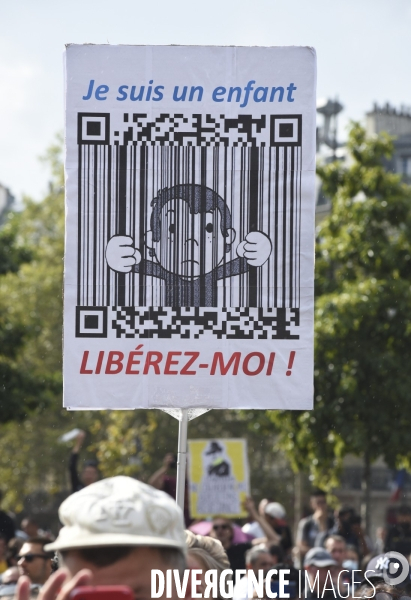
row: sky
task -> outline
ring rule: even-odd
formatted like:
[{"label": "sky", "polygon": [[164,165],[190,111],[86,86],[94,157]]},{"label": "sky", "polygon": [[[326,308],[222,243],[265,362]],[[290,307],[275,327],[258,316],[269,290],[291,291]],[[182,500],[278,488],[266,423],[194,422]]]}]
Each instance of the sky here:
[{"label": "sky", "polygon": [[318,98],[338,98],[345,108],[340,117],[340,136],[344,135],[349,119],[362,119],[375,101],[382,104],[388,101],[394,106],[411,105],[411,0],[233,0],[148,0],[72,0],[64,2],[60,0],[3,0],[0,4],[0,180],[20,200],[24,194],[40,200],[48,188],[49,170],[38,159],[53,141],[56,133],[63,130],[64,116],[63,75],[63,52],[65,43],[247,45],[275,46],[294,45],[312,46],[317,50],[318,66]]}]

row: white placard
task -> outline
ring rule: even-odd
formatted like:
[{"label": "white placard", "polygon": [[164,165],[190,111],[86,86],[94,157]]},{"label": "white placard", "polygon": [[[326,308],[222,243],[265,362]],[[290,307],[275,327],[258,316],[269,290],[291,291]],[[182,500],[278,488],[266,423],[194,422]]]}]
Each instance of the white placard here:
[{"label": "white placard", "polygon": [[64,405],[71,409],[178,407],[282,409],[310,409],[313,401],[313,316],[315,121],[316,56],[312,47],[220,47],[69,45],[65,55],[66,87],[66,172],[67,226],[65,264],[64,343]]}]

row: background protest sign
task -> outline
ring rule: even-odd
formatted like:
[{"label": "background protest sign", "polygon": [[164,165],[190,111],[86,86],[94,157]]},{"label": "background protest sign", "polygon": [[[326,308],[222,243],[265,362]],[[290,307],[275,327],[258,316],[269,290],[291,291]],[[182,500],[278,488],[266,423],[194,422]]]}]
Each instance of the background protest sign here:
[{"label": "background protest sign", "polygon": [[286,408],[303,409],[312,408],[313,378],[313,286],[315,133],[315,52],[309,48],[164,47],[69,45],[66,51],[66,156],[67,224],[65,261],[64,404],[67,408]]},{"label": "background protest sign", "polygon": [[246,497],[250,495],[249,474],[247,451],[247,443],[245,439],[213,439],[211,440],[197,440],[188,442],[189,454],[189,485],[190,515],[194,518],[203,518],[215,515],[223,515],[229,517],[245,517],[248,513],[243,509],[242,504]]}]

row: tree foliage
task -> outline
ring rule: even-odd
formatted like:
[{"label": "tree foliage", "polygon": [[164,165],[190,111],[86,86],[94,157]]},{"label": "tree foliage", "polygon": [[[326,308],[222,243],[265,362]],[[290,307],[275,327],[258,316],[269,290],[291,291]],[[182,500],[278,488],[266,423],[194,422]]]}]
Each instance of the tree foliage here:
[{"label": "tree foliage", "polygon": [[409,426],[411,418],[411,372],[408,366],[411,360],[411,188],[401,183],[400,177],[384,170],[384,158],[392,155],[393,143],[387,135],[368,139],[361,125],[354,123],[349,134],[348,147],[350,158],[347,164],[335,163],[318,168],[325,192],[332,200],[331,214],[319,225],[316,250],[315,293],[315,401],[313,411],[273,413],[272,417],[281,432],[280,442],[295,470],[309,469],[316,483],[329,489],[336,485],[343,458],[349,453],[365,457],[370,463],[382,456],[390,467],[410,465]]},{"label": "tree foliage", "polygon": [[19,319],[10,319],[9,303],[12,298],[8,296],[7,283],[7,274],[17,274],[24,264],[32,261],[32,253],[22,240],[19,231],[20,220],[19,215],[11,214],[5,226],[0,232],[0,295],[5,298],[5,303],[0,302],[0,404],[1,418],[3,422],[22,416],[26,407],[30,406],[33,401],[32,391],[38,382],[34,381],[20,366],[17,361],[18,352],[24,345],[27,333],[24,323]]}]

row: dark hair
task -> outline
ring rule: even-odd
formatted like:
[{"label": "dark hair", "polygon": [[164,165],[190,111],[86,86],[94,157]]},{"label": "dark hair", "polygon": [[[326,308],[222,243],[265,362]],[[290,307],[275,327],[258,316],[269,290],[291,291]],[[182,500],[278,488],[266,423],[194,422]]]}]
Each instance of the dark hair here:
[{"label": "dark hair", "polygon": [[232,523],[231,519],[225,516],[221,515],[214,515],[212,518],[213,525],[216,520],[223,520],[227,522],[227,524],[232,531],[234,531],[233,523]]},{"label": "dark hair", "polygon": [[399,598],[404,595],[404,589],[400,589],[394,586],[387,584],[383,581],[377,583],[376,584],[374,580],[375,594],[372,586],[363,584],[355,593],[361,592],[357,597],[369,598],[370,597],[375,598],[376,594],[380,592],[386,593],[390,595],[395,599]]},{"label": "dark hair", "polygon": [[[113,564],[122,559],[127,557],[137,546],[104,546],[100,547],[81,548],[75,549],[83,560],[99,568],[106,567]],[[185,570],[186,564],[185,556],[182,551],[176,548],[165,548],[152,546],[158,550],[162,558],[163,562],[173,568],[177,569],[181,572]],[[71,550],[62,550],[60,553],[64,561],[65,557]]]},{"label": "dark hair", "polygon": [[361,525],[362,521],[361,515],[353,514],[350,520],[351,524],[356,524]]},{"label": "dark hair", "polygon": [[25,520],[29,521],[28,522],[36,525],[39,526],[39,523],[35,516],[30,515],[28,515],[22,519],[22,523]]},{"label": "dark hair", "polygon": [[338,511],[338,515],[342,515],[352,513],[354,513],[354,509],[350,507],[346,506],[341,506]]},{"label": "dark hair", "polygon": [[313,497],[318,497],[323,496],[321,497],[326,497],[326,493],[323,490],[319,489],[313,489],[311,492],[310,496]]},{"label": "dark hair", "polygon": [[398,515],[407,516],[409,516],[411,513],[411,507],[410,507],[406,505],[403,505],[399,507],[398,511]]},{"label": "dark hair", "polygon": [[283,550],[281,546],[274,544],[272,544],[268,546],[268,551],[272,556],[276,556],[278,559],[278,563],[282,563],[284,558],[284,554]]},{"label": "dark hair", "polygon": [[51,541],[51,540],[47,538],[39,536],[35,536],[35,537],[28,538],[24,543],[34,544],[39,545],[41,545],[42,549],[45,554],[50,556],[51,559],[55,553],[52,551],[47,552],[44,548],[44,546],[52,542]]},{"label": "dark hair", "polygon": [[84,463],[84,468],[91,467],[95,468],[98,472],[98,461],[90,459],[91,460],[86,460]]},{"label": "dark hair", "polygon": [[[158,242],[161,238],[160,215],[163,206],[172,199],[181,199],[188,203],[191,214],[195,214],[209,212],[215,209],[219,210],[221,218],[220,229],[225,238],[227,235],[227,229],[231,228],[232,223],[230,210],[221,196],[213,190],[203,185],[193,184],[181,184],[170,187],[161,189],[151,203],[153,207],[150,224],[154,241]],[[230,251],[231,244],[226,244],[226,252]]]},{"label": "dark hair", "polygon": [[280,577],[280,573],[283,569],[287,569],[291,572],[287,575],[287,579],[291,582],[295,582],[298,583],[299,581],[299,570],[287,563],[278,563],[275,567],[277,573],[272,575],[272,581],[278,581]]},{"label": "dark hair", "polygon": [[[406,583],[399,586],[393,586],[388,584],[381,579],[372,578],[372,582],[373,586],[368,583],[363,583],[356,591],[356,598],[376,598],[378,593],[383,593],[388,594],[395,600],[402,597],[407,596],[411,593],[411,583]],[[374,593],[373,585],[375,589]]]},{"label": "dark hair", "polygon": [[20,538],[15,537],[15,538],[10,539],[8,543],[8,559],[13,559],[17,557],[21,549],[21,548],[25,542]]}]

